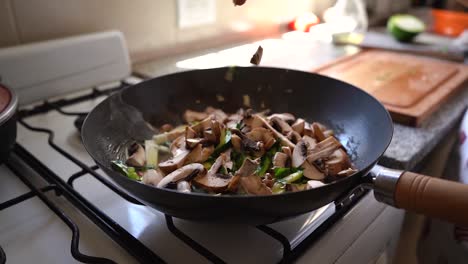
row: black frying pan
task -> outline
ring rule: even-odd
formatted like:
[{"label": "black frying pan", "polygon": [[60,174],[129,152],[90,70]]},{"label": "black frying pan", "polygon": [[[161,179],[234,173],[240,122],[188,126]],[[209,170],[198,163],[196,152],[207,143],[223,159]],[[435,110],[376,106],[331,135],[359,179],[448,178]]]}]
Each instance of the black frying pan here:
[{"label": "black frying pan", "polygon": [[[109,97],[90,112],[82,128],[83,143],[89,153],[100,167],[119,185],[143,203],[167,214],[185,219],[224,221],[257,224],[269,223],[311,211],[336,200],[340,196],[359,185],[371,186],[376,189],[376,197],[383,202],[468,224],[468,216],[448,210],[447,206],[468,211],[468,188],[462,185],[434,179],[410,173],[391,171],[374,166],[391,141],[393,128],[389,114],[379,102],[361,90],[349,84],[320,75],[291,70],[260,67],[244,68],[238,67],[190,71],[158,77],[127,88]],[[299,192],[267,196],[240,196],[230,195],[216,196],[195,193],[187,194],[173,190],[156,188],[127,178],[111,169],[110,161],[123,157],[128,145],[137,140],[150,139],[154,132],[150,130],[145,122],[158,126],[164,123],[182,123],[181,114],[187,109],[201,110],[210,105],[231,113],[243,106],[244,95],[249,95],[252,108],[259,111],[263,106],[275,112],[290,112],[309,121],[319,121],[334,130],[338,138],[346,148],[359,172],[353,175],[316,189]],[[221,103],[218,99],[220,95],[225,99]],[[428,203],[426,198],[437,205]]]}]

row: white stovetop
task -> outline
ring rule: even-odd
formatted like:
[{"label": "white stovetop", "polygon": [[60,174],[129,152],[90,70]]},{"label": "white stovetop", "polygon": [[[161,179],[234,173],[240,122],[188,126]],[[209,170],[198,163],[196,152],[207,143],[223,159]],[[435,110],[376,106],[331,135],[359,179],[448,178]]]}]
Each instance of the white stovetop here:
[{"label": "white stovetop", "polygon": [[[11,263],[25,263],[34,260],[39,263],[56,263],[73,262],[69,253],[70,239],[70,232],[66,226],[36,198],[0,212],[0,230],[1,234],[0,245],[4,248]],[[206,260],[170,233],[166,225],[164,215],[148,207],[135,205],[127,202],[104,186],[89,174],[75,181],[75,187],[84,196],[116,221],[157,254],[170,263],[185,262],[189,260],[193,263],[206,263]],[[276,262],[282,254],[282,248],[280,244],[256,228],[245,226],[232,226],[198,223],[174,218],[175,225],[220,257],[229,262],[257,263],[260,261],[269,263]],[[54,111],[24,119],[31,126],[46,127],[55,131],[54,142],[88,165],[95,165],[83,147],[79,135],[73,124],[75,117],[66,116]],[[47,142],[47,135],[30,131],[18,123],[18,142],[61,177],[66,180],[74,173],[80,171],[79,167],[51,148]],[[82,242],[79,249],[91,255],[106,256],[122,263],[130,263],[131,258],[115,243],[108,238],[97,228],[93,226],[74,209],[70,208],[66,201],[58,197],[59,204],[65,206],[66,210],[80,222]],[[334,211],[334,205],[330,205],[318,210],[319,213],[311,213],[271,226],[282,233],[290,240],[293,247]],[[7,179],[0,187],[9,191],[0,191],[0,200],[4,201],[26,192],[28,188],[5,168],[2,168]],[[100,98],[64,108],[69,111],[88,111],[104,98]],[[24,248],[30,248],[28,254],[24,254]],[[316,220],[317,215],[325,216]],[[55,249],[48,253],[46,249]]]}]

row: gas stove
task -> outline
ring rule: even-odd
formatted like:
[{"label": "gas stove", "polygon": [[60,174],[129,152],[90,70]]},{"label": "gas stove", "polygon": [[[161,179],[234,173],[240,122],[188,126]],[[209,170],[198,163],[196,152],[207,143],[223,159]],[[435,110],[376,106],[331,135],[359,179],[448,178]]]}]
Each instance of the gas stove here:
[{"label": "gas stove", "polygon": [[[42,263],[185,263],[272,263],[292,261],[322,263],[340,262],[347,263],[352,259],[374,258],[370,253],[357,256],[348,250],[353,247],[359,251],[356,241],[368,231],[368,226],[376,225],[378,217],[391,211],[385,206],[374,201],[370,193],[357,189],[336,202],[309,213],[274,224],[258,226],[228,225],[221,223],[203,223],[174,218],[143,205],[118,186],[97,167],[82,145],[79,131],[80,125],[87,113],[109,95],[129,85],[141,82],[140,78],[130,75],[130,66],[122,35],[116,31],[30,45],[14,50],[0,51],[0,72],[8,84],[19,92],[20,105],[17,142],[9,160],[0,166],[1,184],[0,199],[0,246],[4,254],[0,254],[0,263]],[[18,79],[11,69],[2,68],[2,61],[22,63],[45,53],[51,66],[37,77]],[[81,54],[79,51],[94,54],[93,63],[85,62],[64,70],[64,65],[70,65],[69,56],[64,60],[64,54]],[[100,51],[109,45],[115,49],[110,53]],[[380,247],[388,242],[375,242],[370,247]],[[55,73],[48,79],[45,73]],[[21,55],[21,49],[28,51],[25,55]]]}]

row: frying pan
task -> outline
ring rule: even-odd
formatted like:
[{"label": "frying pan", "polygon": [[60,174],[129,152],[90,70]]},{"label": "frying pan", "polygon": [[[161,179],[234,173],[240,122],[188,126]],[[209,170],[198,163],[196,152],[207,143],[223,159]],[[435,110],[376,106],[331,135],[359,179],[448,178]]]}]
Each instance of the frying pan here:
[{"label": "frying pan", "polygon": [[[392,120],[383,106],[375,99],[361,90],[347,83],[320,75],[292,70],[262,67],[230,67],[182,72],[151,79],[125,89],[107,98],[90,112],[82,126],[82,138],[85,147],[97,164],[122,188],[143,203],[171,216],[195,220],[220,221],[253,224],[266,224],[308,212],[328,204],[357,186],[372,188],[378,200],[402,208],[468,225],[468,186],[407,172],[396,171],[377,166],[377,162],[391,141],[393,130]],[[247,94],[249,98],[251,107],[255,110],[268,108],[275,112],[289,112],[310,121],[318,121],[333,129],[341,143],[346,147],[358,172],[353,175],[318,188],[305,191],[265,196],[243,196],[229,195],[215,196],[207,194],[191,193],[187,194],[168,189],[161,189],[132,180],[114,171],[111,167],[110,161],[124,157],[127,148],[132,142],[151,138],[154,133],[149,127],[148,123],[156,127],[165,123],[182,123],[181,115],[187,108],[202,111],[207,105],[220,108],[227,112],[233,112],[244,105]]]}]

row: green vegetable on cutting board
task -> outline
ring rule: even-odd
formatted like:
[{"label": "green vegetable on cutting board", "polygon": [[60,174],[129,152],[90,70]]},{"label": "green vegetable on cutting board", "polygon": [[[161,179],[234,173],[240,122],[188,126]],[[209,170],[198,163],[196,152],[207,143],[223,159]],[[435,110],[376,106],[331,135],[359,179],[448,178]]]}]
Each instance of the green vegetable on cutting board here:
[{"label": "green vegetable on cutting board", "polygon": [[399,41],[404,42],[409,42],[420,33],[424,32],[426,27],[423,21],[416,17],[411,15],[405,14],[397,14],[390,17],[387,23],[387,30],[393,37]]}]

